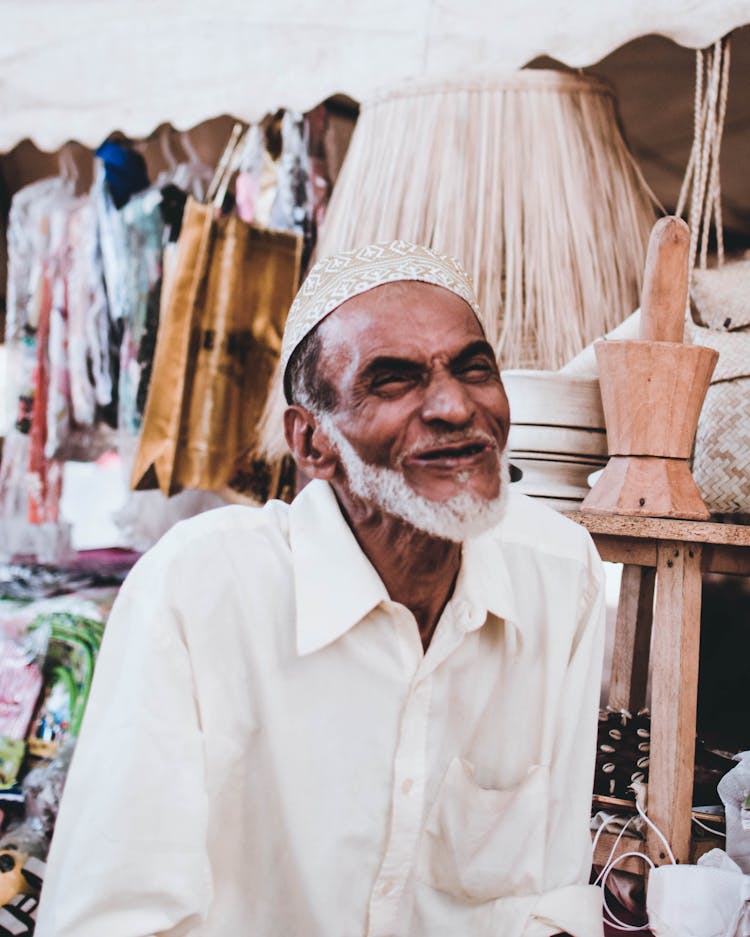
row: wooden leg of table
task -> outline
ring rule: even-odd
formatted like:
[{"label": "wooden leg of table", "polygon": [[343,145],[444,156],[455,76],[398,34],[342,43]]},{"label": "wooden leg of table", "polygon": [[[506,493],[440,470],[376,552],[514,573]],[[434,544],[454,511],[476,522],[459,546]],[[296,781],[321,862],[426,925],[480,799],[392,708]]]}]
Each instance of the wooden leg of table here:
[{"label": "wooden leg of table", "polygon": [[[691,814],[694,765],[701,594],[701,546],[676,542],[663,542],[658,546],[656,596],[653,625],[651,746],[647,813],[666,837],[677,860],[682,863],[689,862],[691,831]],[[656,834],[649,830],[647,834],[647,852],[656,863],[663,863],[666,857],[666,850]]]},{"label": "wooden leg of table", "polygon": [[623,566],[616,622],[611,675],[608,702],[611,708],[617,710],[625,709],[634,714],[645,706],[653,609],[654,586],[656,571],[654,567],[644,567],[627,564]]}]

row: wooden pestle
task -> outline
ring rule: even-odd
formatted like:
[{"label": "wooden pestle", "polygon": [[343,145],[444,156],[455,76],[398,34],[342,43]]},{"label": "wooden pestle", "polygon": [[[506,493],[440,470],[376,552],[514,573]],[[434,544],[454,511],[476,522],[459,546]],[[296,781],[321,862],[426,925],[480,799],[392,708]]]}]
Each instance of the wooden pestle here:
[{"label": "wooden pestle", "polygon": [[610,457],[602,475],[582,504],[582,511],[704,520],[710,516],[690,471],[689,462],[700,411],[718,355],[710,348],[682,343],[688,293],[690,233],[684,221],[672,216],[660,219],[653,228],[648,245],[641,302],[640,340],[606,341],[595,343]]},{"label": "wooden pestle", "polygon": [[657,221],[652,230],[649,240],[645,265],[641,299],[640,340],[683,343],[685,314],[688,294],[690,233],[688,226],[683,220],[675,216],[667,216]]}]

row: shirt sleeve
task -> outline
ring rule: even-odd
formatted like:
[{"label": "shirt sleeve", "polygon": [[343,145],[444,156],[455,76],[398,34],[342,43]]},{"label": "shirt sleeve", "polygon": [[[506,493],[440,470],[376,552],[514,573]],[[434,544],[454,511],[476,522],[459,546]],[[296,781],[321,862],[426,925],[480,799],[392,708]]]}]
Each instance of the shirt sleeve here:
[{"label": "shirt sleeve", "polygon": [[169,598],[180,578],[164,541],[138,562],[121,589],[107,625],[84,721],[69,773],[52,842],[36,928],[37,937],[173,937],[188,935],[204,918],[213,893],[206,846],[208,814],[203,743],[195,697],[191,662],[179,612]]},{"label": "shirt sleeve", "polygon": [[550,775],[545,892],[538,905],[527,935],[533,937],[565,931],[574,937],[602,937],[601,889],[589,885],[592,858],[590,820],[605,628],[604,570],[593,543],[588,536],[588,560],[583,573],[578,611],[571,651],[560,694],[558,724]]}]

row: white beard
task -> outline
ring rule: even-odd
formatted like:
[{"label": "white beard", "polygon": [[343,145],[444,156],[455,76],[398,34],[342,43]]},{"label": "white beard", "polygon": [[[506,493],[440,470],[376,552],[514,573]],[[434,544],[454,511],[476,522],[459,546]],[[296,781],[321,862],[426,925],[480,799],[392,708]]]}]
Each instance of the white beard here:
[{"label": "white beard", "polygon": [[[507,450],[497,454],[500,489],[496,498],[485,499],[469,491],[463,491],[444,501],[434,501],[416,493],[398,470],[366,464],[327,413],[317,413],[317,420],[337,451],[351,491],[356,496],[372,504],[385,513],[400,519],[417,529],[437,538],[461,543],[486,531],[497,525],[505,514],[509,479],[509,466]],[[485,434],[477,434],[485,442],[488,438]],[[462,481],[460,473],[456,478]]]}]

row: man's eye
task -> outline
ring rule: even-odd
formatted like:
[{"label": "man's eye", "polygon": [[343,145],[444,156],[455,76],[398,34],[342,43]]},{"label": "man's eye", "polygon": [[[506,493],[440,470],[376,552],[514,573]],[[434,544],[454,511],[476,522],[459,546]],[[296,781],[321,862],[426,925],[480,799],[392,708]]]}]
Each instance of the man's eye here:
[{"label": "man's eye", "polygon": [[457,376],[465,380],[472,381],[481,381],[486,380],[495,375],[496,370],[492,363],[486,360],[477,360],[466,363],[456,370]]},{"label": "man's eye", "polygon": [[414,376],[395,373],[389,373],[374,377],[370,385],[372,390],[376,393],[388,395],[403,392],[414,386],[417,382],[417,378]]}]

